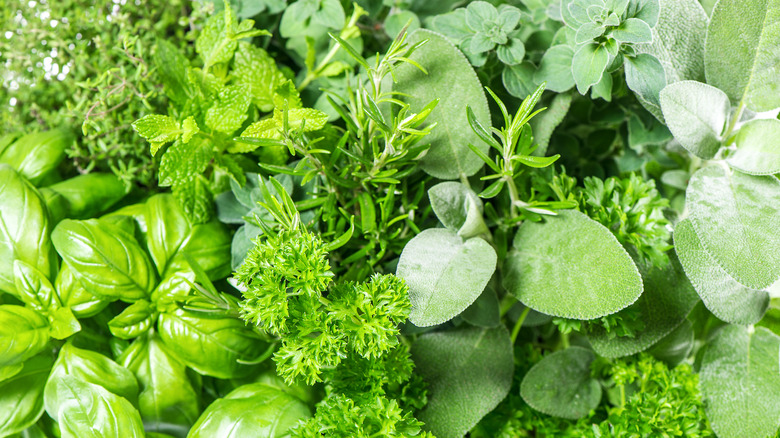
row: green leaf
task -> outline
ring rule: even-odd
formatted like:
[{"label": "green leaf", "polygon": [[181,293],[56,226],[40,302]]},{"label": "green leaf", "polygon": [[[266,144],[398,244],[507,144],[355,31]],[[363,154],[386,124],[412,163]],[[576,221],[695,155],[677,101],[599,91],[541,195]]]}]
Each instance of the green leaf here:
[{"label": "green leaf", "polygon": [[482,30],[486,23],[491,22],[497,22],[499,16],[496,7],[485,1],[472,1],[467,7],[465,16],[467,25],[473,30],[478,31]]},{"label": "green leaf", "polygon": [[230,74],[234,82],[248,86],[253,102],[261,111],[268,112],[273,109],[273,101],[274,89],[286,79],[277,66],[273,59],[265,50],[247,42],[240,41],[233,60],[233,68]]},{"label": "green leaf", "polygon": [[238,387],[226,396],[212,403],[203,413],[188,434],[188,438],[209,438],[213,437],[236,438],[248,436],[266,437],[287,436],[289,430],[296,426],[300,420],[305,420],[311,416],[308,406],[299,399],[288,392],[265,383],[257,382]]},{"label": "green leaf", "polygon": [[176,142],[170,147],[163,156],[160,165],[158,176],[160,185],[164,187],[171,186],[179,182],[184,182],[192,180],[195,176],[203,173],[213,157],[214,153],[210,144],[205,141],[192,141],[188,143]]},{"label": "green leaf", "polygon": [[206,68],[218,63],[226,63],[230,61],[237,47],[237,42],[232,40],[227,37],[227,28],[232,23],[226,23],[226,14],[224,11],[214,15],[209,19],[195,42],[195,49],[202,59]]},{"label": "green leaf", "polygon": [[51,355],[38,355],[25,362],[21,371],[9,379],[0,380],[0,435],[7,436],[21,432],[36,423],[44,412],[43,397],[44,388],[52,363]]},{"label": "green leaf", "polygon": [[630,89],[634,92],[642,105],[655,115],[661,113],[659,98],[659,94],[667,83],[663,67],[658,59],[651,55],[645,54],[640,54],[634,57],[627,57],[624,64],[626,76],[626,83]]},{"label": "green leaf", "polygon": [[571,65],[573,78],[577,86],[579,93],[584,95],[592,85],[596,84],[600,81],[609,61],[609,56],[606,50],[603,46],[595,44],[586,44],[579,47],[573,56]]},{"label": "green leaf", "polygon": [[248,376],[254,368],[238,361],[251,362],[267,350],[267,344],[258,338],[251,329],[246,326],[242,320],[235,318],[204,318],[194,312],[178,309],[168,313],[161,314],[158,321],[158,331],[168,350],[190,367],[202,374],[224,379]]},{"label": "green leaf", "polygon": [[713,259],[702,246],[690,220],[686,219],[678,223],[675,229],[674,238],[675,249],[688,277],[705,305],[715,316],[728,323],[745,325],[757,323],[763,316],[767,310],[770,300],[768,292],[751,290],[740,284],[725,272]]},{"label": "green leaf", "polygon": [[[49,331],[48,322],[45,317],[28,308],[15,305],[0,305],[0,321],[4,322],[0,326],[0,367],[15,366],[20,364],[39,353],[49,344]],[[21,370],[20,366],[17,371]]]},{"label": "green leaf", "polygon": [[710,159],[715,156],[721,145],[720,135],[724,128],[730,109],[730,105],[727,95],[720,90],[709,85],[693,81],[681,81],[666,86],[660,93],[660,105],[667,125],[677,141],[690,152],[704,159]]},{"label": "green leaf", "polygon": [[[293,129],[300,129],[302,126],[304,132],[309,132],[318,130],[324,127],[328,120],[328,115],[315,109],[307,108],[294,108],[287,111],[289,127]],[[279,118],[275,113],[276,125],[282,126],[281,113],[280,111]]]},{"label": "green leaf", "polygon": [[460,315],[463,320],[476,327],[489,328],[499,327],[500,323],[500,310],[498,298],[495,289],[489,284],[478,298],[465,310]]},{"label": "green leaf", "polygon": [[109,300],[100,298],[86,291],[81,283],[75,277],[67,264],[63,264],[62,268],[58,274],[54,285],[63,307],[69,308],[76,316],[83,318],[93,316],[102,310],[109,304]]},{"label": "green leaf", "polygon": [[489,232],[482,217],[483,203],[474,192],[462,184],[454,182],[442,182],[428,190],[428,194],[434,212],[442,224],[465,239]]},{"label": "green leaf", "polygon": [[108,328],[113,336],[123,339],[133,339],[147,332],[154,321],[154,309],[149,301],[145,300],[139,300],[126,308],[118,315],[108,322]]},{"label": "green leaf", "polygon": [[569,45],[556,45],[549,48],[543,55],[539,68],[534,77],[535,81],[539,83],[546,82],[546,89],[559,93],[563,93],[575,85],[572,66],[574,51]]},{"label": "green leaf", "polygon": [[780,0],[757,0],[746,3],[739,0],[720,0],[714,9],[708,30],[705,51],[705,70],[708,83],[724,91],[734,103],[744,102],[748,108],[758,112],[771,110],[780,107],[780,76],[777,71],[780,64],[780,53],[777,49],[777,43],[780,39]]},{"label": "green leaf", "polygon": [[595,39],[603,35],[606,29],[605,26],[592,22],[588,22],[579,27],[576,33],[575,38],[575,43],[578,44],[590,43]]},{"label": "green leaf", "polygon": [[419,328],[444,323],[462,312],[479,297],[496,268],[496,254],[492,247],[480,238],[472,238],[465,241],[453,231],[442,229],[427,229],[413,238],[405,247],[398,262],[397,275],[405,280],[409,288],[412,307],[409,320]]},{"label": "green leaf", "polygon": [[647,351],[657,359],[667,363],[670,367],[674,367],[681,363],[688,358],[693,349],[695,340],[693,326],[687,318],[676,329],[653,346],[653,347]]},{"label": "green leaf", "polygon": [[438,105],[427,119],[428,124],[437,123],[433,132],[422,139],[422,144],[430,144],[427,154],[420,160],[420,167],[427,173],[439,179],[456,179],[461,177],[474,175],[484,164],[468,147],[469,143],[477,146],[480,150],[487,152],[489,146],[481,142],[479,138],[471,129],[467,119],[466,106],[471,107],[479,121],[485,126],[490,125],[490,113],[483,89],[468,61],[458,50],[441,35],[424,29],[419,29],[411,34],[406,41],[411,45],[427,39],[427,43],[414,52],[411,59],[417,62],[427,70],[427,75],[411,65],[405,64],[398,67],[395,73],[397,82],[393,87],[393,91],[407,94],[402,99],[411,105],[411,112],[418,112],[434,99],[439,99]]},{"label": "green leaf", "polygon": [[588,332],[588,337],[594,349],[599,355],[610,358],[622,357],[644,351],[658,342],[670,333],[683,322],[698,301],[698,297],[679,262],[672,254],[668,263],[661,267],[640,265],[644,287],[644,292],[634,305],[618,313],[618,316],[638,311],[640,320],[645,327],[633,336],[610,336],[602,326],[597,326]]},{"label": "green leaf", "polygon": [[117,360],[119,364],[131,371],[139,382],[140,392],[138,397],[139,411],[148,431],[164,432],[173,424],[188,428],[197,419],[199,412],[199,395],[187,375],[186,366],[172,355],[156,334],[152,333],[134,341]]},{"label": "green leaf", "polygon": [[180,181],[175,182],[172,187],[172,193],[192,222],[197,224],[208,222],[211,218],[213,207],[213,199],[207,183],[203,177],[199,176],[188,180]]},{"label": "green leaf", "polygon": [[415,366],[415,373],[420,375],[428,386],[428,404],[415,415],[435,436],[441,438],[457,438],[462,437],[505,398],[511,387],[514,368],[511,340],[504,326],[492,329],[464,328],[420,335],[411,347],[411,353]]},{"label": "green leaf", "polygon": [[161,115],[151,114],[133,122],[132,126],[138,134],[152,143],[152,147],[151,154],[154,156],[159,148],[166,143],[174,141],[181,135],[182,131],[176,120],[169,116]]},{"label": "green leaf", "polygon": [[398,11],[387,16],[387,17],[384,21],[385,32],[392,38],[396,38],[408,23],[407,33],[413,31],[421,27],[420,19],[414,12],[406,10],[400,10]]},{"label": "green leaf", "polygon": [[0,162],[10,165],[33,184],[37,185],[61,164],[66,155],[66,151],[73,147],[75,139],[72,133],[65,129],[53,129],[48,131],[31,133],[21,137],[9,146],[0,152]]},{"label": "green leaf", "polygon": [[538,85],[535,79],[536,66],[529,62],[523,62],[519,64],[505,67],[502,73],[502,81],[506,89],[511,95],[519,98],[523,98],[533,93]]},{"label": "green leaf", "polygon": [[132,403],[136,402],[138,394],[138,383],[132,373],[109,358],[96,352],[75,347],[69,341],[61,349],[46,383],[44,400],[46,411],[52,418],[56,418],[58,414],[70,400],[62,397],[58,387],[59,382],[64,378],[72,378],[84,383],[97,385],[111,393],[123,398]]},{"label": "green leaf", "polygon": [[96,438],[120,436],[130,438],[140,438],[145,436],[144,429],[140,416],[134,407],[125,399],[109,392],[99,385],[81,381],[74,377],[65,375],[58,377],[53,384],[58,398],[62,400],[61,408],[54,416],[58,421],[63,438]]},{"label": "green leaf", "polygon": [[629,18],[611,31],[610,35],[618,41],[622,43],[631,43],[633,44],[648,43],[652,42],[652,35],[650,26],[646,22],[636,18]]},{"label": "green leaf", "polygon": [[545,155],[551,138],[554,131],[557,127],[564,119],[568,112],[572,102],[573,93],[564,93],[556,94],[552,101],[547,105],[547,109],[541,113],[533,117],[529,122],[534,136],[534,140],[538,145],[537,149],[534,151],[534,155],[541,156]]},{"label": "green leaf", "polygon": [[22,177],[8,165],[0,164],[0,290],[17,296],[13,273],[13,264],[15,260],[21,260],[36,268],[50,279],[56,274],[56,258],[49,237],[51,231],[47,208],[40,194]]},{"label": "green leaf", "polygon": [[519,228],[513,244],[514,248],[507,258],[504,267],[504,284],[508,291],[529,307],[546,314],[575,319],[592,319],[617,312],[636,301],[643,292],[641,277],[631,258],[608,229],[577,211],[563,210],[555,217],[548,218],[546,222],[526,222]]},{"label": "green leaf", "polygon": [[153,59],[156,70],[162,82],[165,95],[172,101],[178,104],[184,104],[187,100],[191,98],[191,90],[186,75],[186,71],[190,64],[187,59],[176,46],[167,40],[163,39],[159,39],[156,44]]},{"label": "green leaf", "polygon": [[152,265],[141,246],[135,241],[134,237],[115,225],[103,220],[92,219],[83,221],[66,219],[59,223],[52,233],[52,242],[65,263],[70,267],[74,276],[89,293],[104,298],[132,301],[148,296],[155,284],[155,277]]},{"label": "green leaf", "polygon": [[67,338],[80,331],[82,327],[69,307],[59,307],[48,314],[50,326],[50,336],[55,339],[62,340]]},{"label": "green leaf", "polygon": [[705,403],[706,414],[714,431],[722,438],[759,437],[767,437],[775,435],[780,424],[780,401],[777,396],[780,391],[780,367],[778,363],[778,354],[780,350],[780,338],[765,328],[759,327],[755,329],[736,326],[725,326],[708,346],[703,356],[700,373],[700,385]]},{"label": "green leaf", "polygon": [[187,144],[192,138],[196,134],[200,131],[199,127],[197,123],[194,118],[195,117],[190,116],[182,122],[182,141]]},{"label": "green leaf", "polygon": [[[113,206],[127,194],[128,190],[123,181],[114,174],[108,173],[93,172],[88,174],[78,176],[56,183],[40,191],[48,198],[56,197],[64,200],[66,207],[59,218],[52,212],[52,221],[56,223],[61,219],[66,217],[74,219],[84,219],[97,216]],[[52,201],[47,200],[50,206]]]},{"label": "green leaf", "polygon": [[626,14],[629,17],[633,17],[641,20],[651,27],[654,27],[657,23],[660,14],[659,7],[660,7],[659,0],[634,0],[629,2]]},{"label": "green leaf", "polygon": [[16,289],[23,302],[34,310],[45,315],[50,311],[56,309],[60,304],[52,284],[40,271],[33,266],[21,260],[15,260],[13,263],[13,273]]},{"label": "green leaf", "polygon": [[158,194],[146,201],[144,216],[147,228],[149,250],[160,277],[164,277],[169,273],[190,269],[184,257],[185,253],[190,255],[212,280],[224,278],[230,273],[229,259],[230,237],[229,231],[216,218],[204,224],[193,224],[173,197],[168,194]]},{"label": "green leaf", "polygon": [[507,44],[499,45],[496,52],[500,61],[505,64],[511,66],[519,64],[522,62],[525,55],[525,47],[522,41],[516,38],[510,38]]},{"label": "green leaf", "polygon": [[777,231],[780,227],[780,182],[775,176],[753,176],[727,170],[719,166],[710,166],[699,170],[691,178],[686,196],[686,203],[695,230],[704,248],[727,273],[741,284],[753,289],[761,289],[769,286],[780,278],[780,235]]},{"label": "green leaf", "polygon": [[550,157],[526,156],[519,155],[515,157],[519,162],[529,167],[534,168],[543,168],[547,167],[551,165],[560,158],[559,154]]},{"label": "green leaf", "polygon": [[526,403],[535,409],[549,415],[575,420],[586,416],[589,412],[597,407],[601,399],[601,387],[598,381],[591,377],[591,364],[596,356],[589,350],[579,347],[571,347],[546,356],[539,362],[532,367],[524,377],[521,385],[520,392]]},{"label": "green leaf", "polygon": [[231,134],[241,127],[244,121],[248,117],[247,111],[251,102],[252,96],[250,93],[251,87],[242,84],[227,87],[220,91],[218,97],[218,101],[206,111],[205,120],[207,127],[214,131]]},{"label": "green leaf", "polygon": [[780,149],[777,144],[777,140],[780,136],[780,120],[774,119],[759,119],[749,121],[740,128],[736,137],[737,150],[727,160],[730,166],[742,172],[757,175],[770,175],[780,173]]}]

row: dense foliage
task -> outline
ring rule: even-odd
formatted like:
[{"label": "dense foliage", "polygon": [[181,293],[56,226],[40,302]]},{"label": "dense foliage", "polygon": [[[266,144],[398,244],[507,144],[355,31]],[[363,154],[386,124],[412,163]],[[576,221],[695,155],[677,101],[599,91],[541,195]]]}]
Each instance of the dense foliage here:
[{"label": "dense foliage", "polygon": [[780,1],[696,0],[373,0],[13,1],[1,9],[0,159],[0,436],[27,437],[704,437],[772,437],[780,427],[780,179]]}]

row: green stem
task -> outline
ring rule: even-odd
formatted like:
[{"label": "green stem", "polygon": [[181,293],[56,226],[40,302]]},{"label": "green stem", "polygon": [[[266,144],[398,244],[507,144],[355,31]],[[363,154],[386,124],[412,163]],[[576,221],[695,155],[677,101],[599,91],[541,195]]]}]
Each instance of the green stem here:
[{"label": "green stem", "polygon": [[731,142],[729,138],[733,132],[743,113],[745,106],[744,102],[740,102],[732,118],[731,119],[723,136],[724,145],[728,146]]},{"label": "green stem", "polygon": [[510,198],[511,202],[510,211],[512,220],[518,216],[517,211],[517,206],[520,202],[518,190],[510,172],[509,176],[505,176],[504,179],[506,182],[509,189]]},{"label": "green stem", "polygon": [[525,307],[522,313],[516,322],[513,328],[511,336],[511,340],[513,345],[515,344],[516,340],[523,323],[530,311],[530,307]]},{"label": "green stem", "polygon": [[567,333],[561,333],[561,340],[563,348],[565,349],[569,348],[570,344],[569,343],[569,334]]}]

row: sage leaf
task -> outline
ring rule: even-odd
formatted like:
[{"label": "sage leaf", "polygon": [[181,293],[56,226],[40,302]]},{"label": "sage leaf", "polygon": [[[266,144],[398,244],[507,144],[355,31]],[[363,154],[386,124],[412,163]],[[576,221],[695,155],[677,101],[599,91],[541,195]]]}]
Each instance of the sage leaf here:
[{"label": "sage leaf", "polygon": [[770,175],[780,173],[780,148],[777,141],[780,137],[780,120],[774,119],[756,119],[746,123],[738,130],[736,138],[737,150],[727,160],[730,166],[744,173],[759,175]]},{"label": "sage leaf", "polygon": [[759,437],[774,436],[780,424],[780,401],[777,396],[780,391],[780,367],[778,363],[778,355],[780,351],[780,338],[762,326],[754,329],[735,326],[725,326],[708,346],[702,360],[700,374],[700,385],[705,404],[706,414],[714,431],[722,438]]},{"label": "sage leaf", "polygon": [[472,237],[489,231],[482,217],[483,204],[480,198],[472,190],[460,183],[454,182],[442,182],[431,188],[428,192],[432,208],[442,224],[464,238]]},{"label": "sage leaf", "polygon": [[763,317],[769,305],[770,298],[767,292],[752,290],[740,284],[725,272],[702,246],[690,220],[686,219],[678,223],[675,228],[674,237],[675,249],[685,272],[705,305],[715,316],[728,323],[746,325],[757,323]]},{"label": "sage leaf", "polygon": [[420,162],[420,167],[427,173],[439,179],[453,179],[474,175],[485,163],[469,149],[468,144],[474,145],[487,154],[488,148],[471,129],[466,114],[467,105],[473,110],[478,121],[486,126],[490,124],[490,115],[487,100],[479,80],[467,59],[443,35],[427,30],[419,29],[408,36],[407,43],[412,44],[425,40],[429,40],[410,57],[427,70],[427,75],[408,63],[397,67],[395,74],[396,83],[393,87],[393,91],[407,94],[402,99],[410,105],[413,112],[418,112],[433,100],[439,99],[439,104],[427,119],[427,123],[438,123],[432,133],[424,137],[422,142],[431,144],[426,155]]},{"label": "sage leaf", "polygon": [[749,108],[758,112],[771,110],[780,107],[780,76],[777,71],[780,66],[780,52],[777,48],[780,37],[780,0],[758,0],[747,2],[736,0],[720,0],[713,11],[707,34],[705,49],[705,70],[708,83],[724,91],[734,103],[744,103]]},{"label": "sage leaf", "polygon": [[504,265],[504,287],[524,304],[537,311],[551,315],[575,319],[591,319],[617,312],[636,301],[643,292],[642,279],[631,258],[608,229],[577,211],[564,210],[543,222],[525,222],[518,230],[510,253]]},{"label": "sage leaf", "polygon": [[554,131],[563,120],[568,113],[572,102],[573,92],[556,94],[551,103],[549,103],[546,110],[532,118],[530,122],[534,136],[534,141],[538,144],[538,148],[532,153],[536,156],[545,156],[550,140]]},{"label": "sage leaf", "polygon": [[408,286],[412,308],[409,320],[419,328],[444,323],[462,312],[479,297],[496,268],[497,257],[493,248],[481,238],[472,238],[465,241],[453,231],[444,229],[427,229],[413,238],[405,247],[398,262],[397,275],[405,280]]},{"label": "sage leaf", "polygon": [[634,57],[627,57],[624,65],[626,74],[626,84],[635,94],[642,105],[654,114],[661,112],[659,100],[659,95],[667,82],[664,69],[660,62],[654,56],[647,54],[640,54]]},{"label": "sage leaf", "polygon": [[497,327],[501,323],[500,318],[500,309],[497,294],[494,288],[489,284],[478,298],[465,310],[460,315],[463,320],[476,327],[489,328]]},{"label": "sage leaf", "polygon": [[514,368],[512,347],[509,334],[504,327],[490,329],[468,328],[421,335],[412,345],[411,352],[416,371],[428,385],[428,404],[415,415],[438,438],[460,438],[505,398],[511,387]]},{"label": "sage leaf", "polygon": [[667,86],[660,92],[660,105],[667,125],[677,141],[690,152],[703,159],[710,159],[715,156],[721,145],[720,135],[724,128],[731,107],[727,95],[720,90],[709,85],[694,81],[680,81]]},{"label": "sage leaf", "polygon": [[591,376],[591,363],[596,359],[592,351],[579,347],[571,347],[546,356],[539,362],[533,366],[523,378],[520,390],[522,398],[533,408],[543,413],[561,418],[574,419],[582,418],[599,405],[602,393],[600,383]]},{"label": "sage leaf", "polygon": [[686,201],[694,229],[704,248],[728,274],[741,284],[752,289],[764,289],[780,278],[780,235],[777,231],[780,227],[780,182],[775,176],[754,176],[728,170],[714,164],[701,169],[692,176],[687,190]]}]

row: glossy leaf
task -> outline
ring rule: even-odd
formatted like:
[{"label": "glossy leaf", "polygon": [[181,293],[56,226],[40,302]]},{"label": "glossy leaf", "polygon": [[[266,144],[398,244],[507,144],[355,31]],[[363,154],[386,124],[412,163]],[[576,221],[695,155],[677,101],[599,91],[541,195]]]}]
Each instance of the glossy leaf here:
[{"label": "glossy leaf", "polygon": [[775,435],[780,424],[780,400],[776,397],[780,390],[780,367],[778,363],[778,354],[780,354],[780,338],[765,328],[759,327],[754,330],[737,326],[725,326],[707,347],[701,363],[700,380],[701,390],[705,401],[706,413],[714,431],[722,438],[755,437],[769,437]]},{"label": "glossy leaf", "polygon": [[0,305],[0,345],[0,367],[12,366],[20,364],[39,353],[47,346],[49,339],[49,325],[45,317],[28,308],[15,305]]},{"label": "glossy leaf", "polygon": [[728,323],[745,325],[757,323],[764,315],[769,305],[770,298],[767,292],[752,290],[740,284],[725,272],[702,246],[690,220],[686,219],[677,224],[674,235],[675,249],[688,277],[705,305],[715,316]]},{"label": "glossy leaf", "polygon": [[126,308],[118,315],[108,322],[108,328],[113,336],[123,339],[130,339],[135,338],[147,332],[153,324],[155,317],[155,311],[150,302],[146,300],[139,300]]},{"label": "glossy leaf", "polygon": [[40,355],[27,360],[19,373],[8,379],[0,381],[0,436],[6,436],[21,432],[34,424],[40,418],[44,411],[43,397],[44,387],[52,362],[50,355]]},{"label": "glossy leaf", "polygon": [[438,332],[421,335],[412,345],[411,352],[415,365],[415,372],[423,378],[428,387],[428,404],[415,415],[435,436],[441,438],[461,438],[485,415],[496,407],[507,395],[511,387],[514,368],[511,340],[505,327],[490,329],[469,328]]},{"label": "glossy leaf", "polygon": [[597,407],[601,399],[601,387],[598,381],[591,376],[591,364],[596,356],[589,350],[579,347],[571,347],[546,356],[539,362],[532,367],[524,377],[521,386],[520,392],[523,398],[530,406],[539,411],[549,415],[570,419],[576,419],[586,416],[589,412]]},{"label": "glossy leaf", "polygon": [[47,131],[27,134],[19,138],[9,146],[0,151],[0,163],[8,164],[33,184],[37,185],[61,163],[65,157],[67,149],[71,148],[75,140],[72,133],[65,129],[55,129]]},{"label": "glossy leaf", "polygon": [[420,29],[408,36],[407,43],[412,44],[428,39],[427,43],[414,52],[411,58],[427,70],[427,75],[411,65],[403,64],[396,69],[395,76],[397,82],[393,87],[393,91],[408,94],[403,99],[410,104],[412,112],[418,112],[433,99],[439,99],[438,105],[427,119],[427,123],[437,123],[437,127],[421,141],[431,144],[428,152],[420,162],[420,167],[427,173],[439,179],[454,179],[475,174],[484,164],[468,147],[469,142],[485,152],[489,149],[471,129],[467,120],[466,107],[470,107],[483,125],[489,125],[490,118],[488,105],[482,86],[466,58],[443,36],[427,30]]},{"label": "glossy leaf", "polygon": [[720,134],[724,130],[730,107],[728,97],[720,90],[709,85],[693,81],[681,81],[666,86],[660,93],[660,105],[667,125],[677,141],[691,153],[705,159],[713,158],[721,146]]},{"label": "glossy leaf", "polygon": [[526,222],[519,228],[513,244],[514,249],[508,256],[504,266],[504,284],[508,291],[529,307],[546,314],[576,319],[591,319],[617,312],[636,301],[643,292],[641,277],[631,258],[608,229],[577,211],[564,210],[543,222]]},{"label": "glossy leaf", "polygon": [[443,323],[451,319],[463,311],[479,297],[496,268],[496,255],[494,249],[486,242],[480,238],[472,238],[465,241],[453,231],[442,229],[428,229],[419,234],[408,243],[401,254],[396,274],[405,280],[409,287],[412,310],[409,318],[412,323],[420,327],[424,327]]},{"label": "glossy leaf", "polygon": [[780,150],[777,141],[780,136],[780,120],[774,119],[757,119],[748,122],[739,128],[736,138],[737,150],[728,159],[729,165],[742,172],[757,175],[770,175],[780,173]]},{"label": "glossy leaf", "polygon": [[705,249],[728,274],[743,285],[753,289],[762,289],[780,279],[780,235],[777,231],[780,227],[780,182],[775,176],[753,176],[727,170],[719,166],[710,166],[699,170],[691,178],[687,192],[686,201],[694,229]]}]

